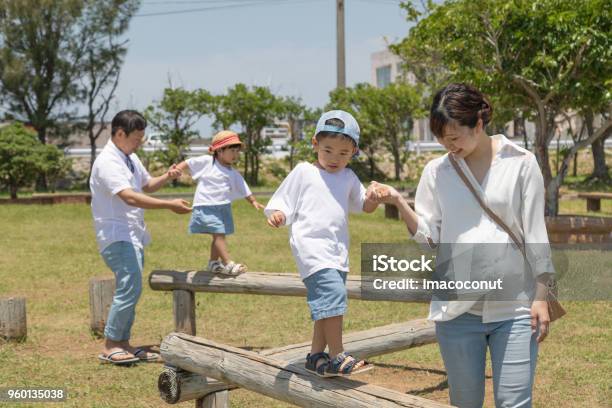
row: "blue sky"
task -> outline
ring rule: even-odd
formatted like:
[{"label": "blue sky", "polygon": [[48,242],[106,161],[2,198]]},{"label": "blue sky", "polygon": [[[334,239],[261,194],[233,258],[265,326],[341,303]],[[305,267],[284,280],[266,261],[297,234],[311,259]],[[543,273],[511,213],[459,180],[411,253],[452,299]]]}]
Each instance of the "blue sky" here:
[{"label": "blue sky", "polygon": [[[138,16],[133,19],[128,33],[129,47],[117,93],[117,108],[133,107],[140,110],[158,99],[171,78],[173,85],[192,89],[202,87],[214,93],[221,93],[237,82],[269,86],[275,94],[299,96],[310,107],[321,106],[327,102],[329,92],[336,85],[336,69],[335,0],[261,0],[259,5],[157,16]],[[370,54],[385,48],[385,37],[392,43],[406,36],[409,26],[397,0],[346,0],[345,20],[347,81],[348,85],[370,81]],[[143,0],[139,14],[223,6],[248,2],[251,0],[213,0],[177,1]],[[203,121],[198,127],[204,135],[209,131],[208,121]]]}]

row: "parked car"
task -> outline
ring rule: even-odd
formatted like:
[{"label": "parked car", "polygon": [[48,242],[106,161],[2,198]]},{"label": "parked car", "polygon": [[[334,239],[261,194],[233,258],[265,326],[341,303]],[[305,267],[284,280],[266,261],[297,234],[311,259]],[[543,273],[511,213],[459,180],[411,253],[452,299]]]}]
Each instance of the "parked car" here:
[{"label": "parked car", "polygon": [[163,150],[163,149],[167,148],[167,144],[163,139],[163,134],[158,132],[154,132],[149,134],[148,134],[145,141],[143,146],[145,147],[149,147],[155,150],[159,149]]}]

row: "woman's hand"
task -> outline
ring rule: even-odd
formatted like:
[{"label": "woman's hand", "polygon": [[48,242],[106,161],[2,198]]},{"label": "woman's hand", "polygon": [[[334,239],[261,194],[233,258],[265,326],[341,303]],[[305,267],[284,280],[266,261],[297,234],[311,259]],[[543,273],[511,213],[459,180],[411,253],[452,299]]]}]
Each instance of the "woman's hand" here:
[{"label": "woman's hand", "polygon": [[543,300],[534,300],[531,307],[531,322],[532,334],[535,333],[539,325],[539,334],[537,338],[537,342],[540,343],[546,338],[549,332],[550,320],[548,309],[548,305],[547,301]]},{"label": "woman's hand", "polygon": [[278,228],[279,227],[285,224],[286,220],[286,218],[283,212],[279,210],[276,210],[271,214],[267,220],[268,224],[272,227]]},{"label": "woman's hand", "polygon": [[396,189],[391,186],[372,181],[368,187],[366,191],[366,199],[374,201],[378,203],[397,204],[401,199],[401,195]]}]

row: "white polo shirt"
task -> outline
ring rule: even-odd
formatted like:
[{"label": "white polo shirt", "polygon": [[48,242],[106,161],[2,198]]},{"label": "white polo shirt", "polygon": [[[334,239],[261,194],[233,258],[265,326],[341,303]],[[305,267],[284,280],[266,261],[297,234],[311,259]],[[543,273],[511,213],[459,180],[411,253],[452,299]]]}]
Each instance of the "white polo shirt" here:
[{"label": "white polo shirt", "polygon": [[142,192],[142,187],[147,184],[151,177],[135,153],[129,156],[134,165],[134,174],[128,168],[126,156],[110,139],[95,161],[92,170],[90,181],[90,188],[92,195],[91,207],[99,250],[101,252],[109,245],[118,241],[128,241],[141,248],[150,242],[150,237],[145,227],[143,209],[127,205],[116,193],[129,188],[137,192]]},{"label": "white polo shirt", "polygon": [[[504,251],[503,256],[485,254],[482,260],[489,270],[496,272],[506,262],[521,263],[523,258],[507,233],[484,213],[476,200],[455,171],[446,154],[429,162],[424,169],[417,188],[415,199],[415,210],[418,216],[418,229],[412,238],[430,250],[429,239],[435,244],[454,245],[464,251],[471,246],[469,257],[492,249]],[[544,215],[545,194],[543,178],[536,159],[532,153],[509,140],[504,135],[494,135],[499,147],[481,186],[477,181],[462,158],[458,158],[458,163],[487,206],[501,218],[518,237],[522,237],[527,245],[528,259],[534,277],[546,273],[554,273]],[[489,301],[490,295],[485,296],[483,303],[474,308],[476,301],[435,300],[431,302],[429,319],[436,321],[450,320],[468,311],[482,314],[483,323],[529,317],[532,292],[520,290],[522,282],[507,281],[505,285],[513,287],[512,292],[505,292],[495,301]],[[456,270],[468,273],[476,257],[463,266],[458,264],[466,257],[453,255]]]},{"label": "white polo shirt", "polygon": [[208,206],[226,204],[238,199],[247,197],[252,194],[246,182],[242,176],[236,169],[222,165],[218,160],[213,160],[213,156],[209,155],[203,155],[186,160],[188,165],[193,179],[198,181],[197,187],[194,197],[193,206]]},{"label": "white polo shirt", "polygon": [[330,173],[309,163],[299,163],[285,179],[269,201],[265,209],[266,216],[270,216],[277,209],[284,213],[290,234],[290,245],[302,280],[322,269],[331,268],[349,272],[349,243],[348,216],[349,212],[362,212],[366,191],[354,172],[347,168],[334,173]]}]

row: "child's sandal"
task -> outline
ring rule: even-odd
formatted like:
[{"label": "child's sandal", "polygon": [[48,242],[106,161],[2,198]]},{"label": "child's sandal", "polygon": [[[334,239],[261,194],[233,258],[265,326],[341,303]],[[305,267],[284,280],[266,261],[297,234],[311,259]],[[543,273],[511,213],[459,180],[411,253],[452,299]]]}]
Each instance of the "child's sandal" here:
[{"label": "child's sandal", "polygon": [[[325,376],[325,371],[330,359],[329,354],[324,352],[320,352],[311,355],[310,353],[306,356],[305,369],[310,372],[317,375],[321,376]],[[320,361],[324,361],[323,362],[319,364]]]},{"label": "child's sandal", "polygon": [[[367,371],[373,368],[372,364],[368,363],[364,360],[357,360],[351,355],[345,352],[339,354],[334,358],[330,360],[326,367],[324,377],[349,376]],[[363,364],[356,368],[356,365],[361,362]]]},{"label": "child's sandal", "polygon": [[241,264],[231,261],[226,265],[225,265],[220,269],[218,273],[231,276],[236,276],[247,272],[247,268],[246,265]]},{"label": "child's sandal", "polygon": [[208,263],[206,270],[212,273],[220,273],[221,271],[224,267],[222,263],[220,261],[216,260],[210,260]]}]

